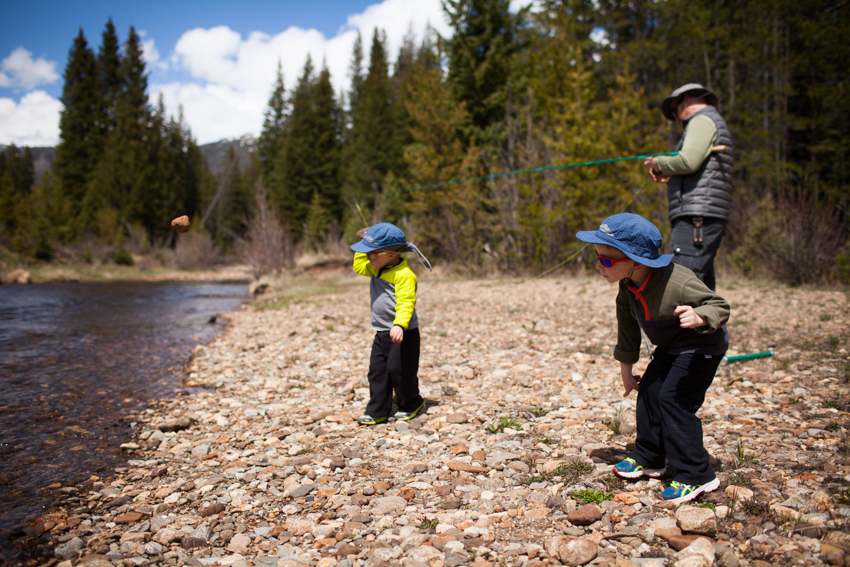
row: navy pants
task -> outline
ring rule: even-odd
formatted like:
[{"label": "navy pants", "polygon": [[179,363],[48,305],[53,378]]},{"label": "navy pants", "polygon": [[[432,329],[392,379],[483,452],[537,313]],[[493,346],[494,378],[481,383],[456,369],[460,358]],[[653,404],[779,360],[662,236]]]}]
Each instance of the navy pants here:
[{"label": "navy pants", "polygon": [[665,458],[678,471],[674,480],[687,484],[700,485],[711,482],[716,476],[709,462],[709,455],[704,447],[701,420],[695,414],[704,402],[705,393],[712,382],[723,355],[708,355],[696,353],[670,354],[658,348],[639,383],[636,411],[637,430],[636,435],[636,448],[630,456],[639,464],[647,468],[661,469],[665,467]]},{"label": "navy pants", "polygon": [[714,261],[723,236],[725,232],[726,222],[718,218],[702,217],[701,228],[695,225],[694,217],[689,217],[676,218],[672,224],[671,242],[674,262],[690,269],[712,290],[716,290],[716,283]]},{"label": "navy pants", "polygon": [[373,418],[391,416],[393,391],[395,391],[399,411],[412,411],[419,407],[424,399],[419,394],[418,370],[420,351],[420,334],[418,328],[405,330],[402,343],[393,343],[388,331],[377,331],[372,346],[368,376],[370,397],[365,413]]}]

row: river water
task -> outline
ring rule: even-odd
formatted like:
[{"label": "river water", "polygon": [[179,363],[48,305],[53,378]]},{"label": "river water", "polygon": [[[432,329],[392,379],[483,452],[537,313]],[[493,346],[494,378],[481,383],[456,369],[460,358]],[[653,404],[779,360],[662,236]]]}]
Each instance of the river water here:
[{"label": "river water", "polygon": [[223,328],[223,319],[215,316],[232,311],[248,298],[248,284],[220,282],[126,282],[94,284],[49,284],[29,286],[0,286],[0,548],[8,547],[7,536],[48,509],[56,489],[86,480],[92,475],[105,476],[126,461],[118,446],[132,439],[131,421],[148,401],[177,393],[181,370],[195,345],[208,341]]}]

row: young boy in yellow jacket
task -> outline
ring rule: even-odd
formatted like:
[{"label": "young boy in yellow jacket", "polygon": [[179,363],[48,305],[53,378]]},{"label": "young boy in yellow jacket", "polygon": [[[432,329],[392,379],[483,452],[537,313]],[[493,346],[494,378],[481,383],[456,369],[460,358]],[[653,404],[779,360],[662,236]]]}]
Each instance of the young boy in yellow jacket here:
[{"label": "young boy in yellow jacket", "polygon": [[407,242],[404,232],[391,223],[380,223],[357,232],[362,240],[350,247],[355,253],[353,268],[358,274],[370,277],[371,323],[376,332],[372,346],[368,376],[370,391],[370,398],[364,414],[357,419],[359,425],[373,425],[387,421],[392,409],[392,396],[395,391],[398,409],[394,416],[397,421],[411,420],[423,410],[425,403],[419,392],[418,371],[420,348],[420,338],[416,308],[417,277],[400,253],[407,251],[415,251],[422,262],[424,257],[414,245]]}]

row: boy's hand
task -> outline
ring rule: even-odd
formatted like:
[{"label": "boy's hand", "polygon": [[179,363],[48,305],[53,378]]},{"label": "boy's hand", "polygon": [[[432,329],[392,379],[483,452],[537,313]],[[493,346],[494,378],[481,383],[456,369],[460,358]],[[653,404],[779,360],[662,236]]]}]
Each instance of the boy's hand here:
[{"label": "boy's hand", "polygon": [[393,343],[399,343],[403,341],[404,330],[401,326],[395,325],[390,331],[390,336]]},{"label": "boy's hand", "polygon": [[641,378],[641,375],[634,375],[632,371],[632,365],[620,362],[621,370],[621,376],[624,388],[624,392],[623,397],[627,397],[633,390],[638,390],[638,384]]},{"label": "boy's hand", "polygon": [[677,306],[674,312],[674,314],[678,316],[680,321],[680,326],[683,328],[698,328],[706,325],[705,321],[694,311],[692,306]]},{"label": "boy's hand", "polygon": [[624,392],[623,397],[628,397],[632,390],[637,391],[639,387],[639,383],[641,376],[637,375],[628,375],[624,374],[621,376],[624,388]]}]

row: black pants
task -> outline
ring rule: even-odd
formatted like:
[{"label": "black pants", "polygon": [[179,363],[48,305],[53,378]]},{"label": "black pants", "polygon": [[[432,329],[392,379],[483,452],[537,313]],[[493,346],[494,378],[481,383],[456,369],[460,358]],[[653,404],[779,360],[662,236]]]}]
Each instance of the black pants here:
[{"label": "black pants", "polygon": [[636,408],[637,433],[636,438],[636,448],[630,456],[639,464],[647,468],[665,468],[665,457],[677,471],[675,480],[683,483],[700,485],[711,482],[716,476],[709,462],[709,455],[703,445],[703,434],[701,420],[695,415],[703,403],[708,388],[722,359],[722,355],[688,354],[671,354],[657,348],[640,382]]},{"label": "black pants", "polygon": [[[702,217],[702,229],[695,227],[694,217],[679,217],[672,222],[671,242],[674,262],[690,269],[712,290],[716,289],[714,261],[723,236],[725,232],[726,222],[718,218]],[[701,238],[701,242],[695,241],[695,230]]]},{"label": "black pants", "polygon": [[393,343],[388,331],[377,331],[372,346],[368,376],[370,391],[370,398],[365,413],[373,418],[390,416],[392,407],[392,396],[395,391],[399,411],[412,411],[420,406],[423,400],[419,393],[418,372],[420,349],[420,334],[418,328],[405,330],[402,343]]}]

